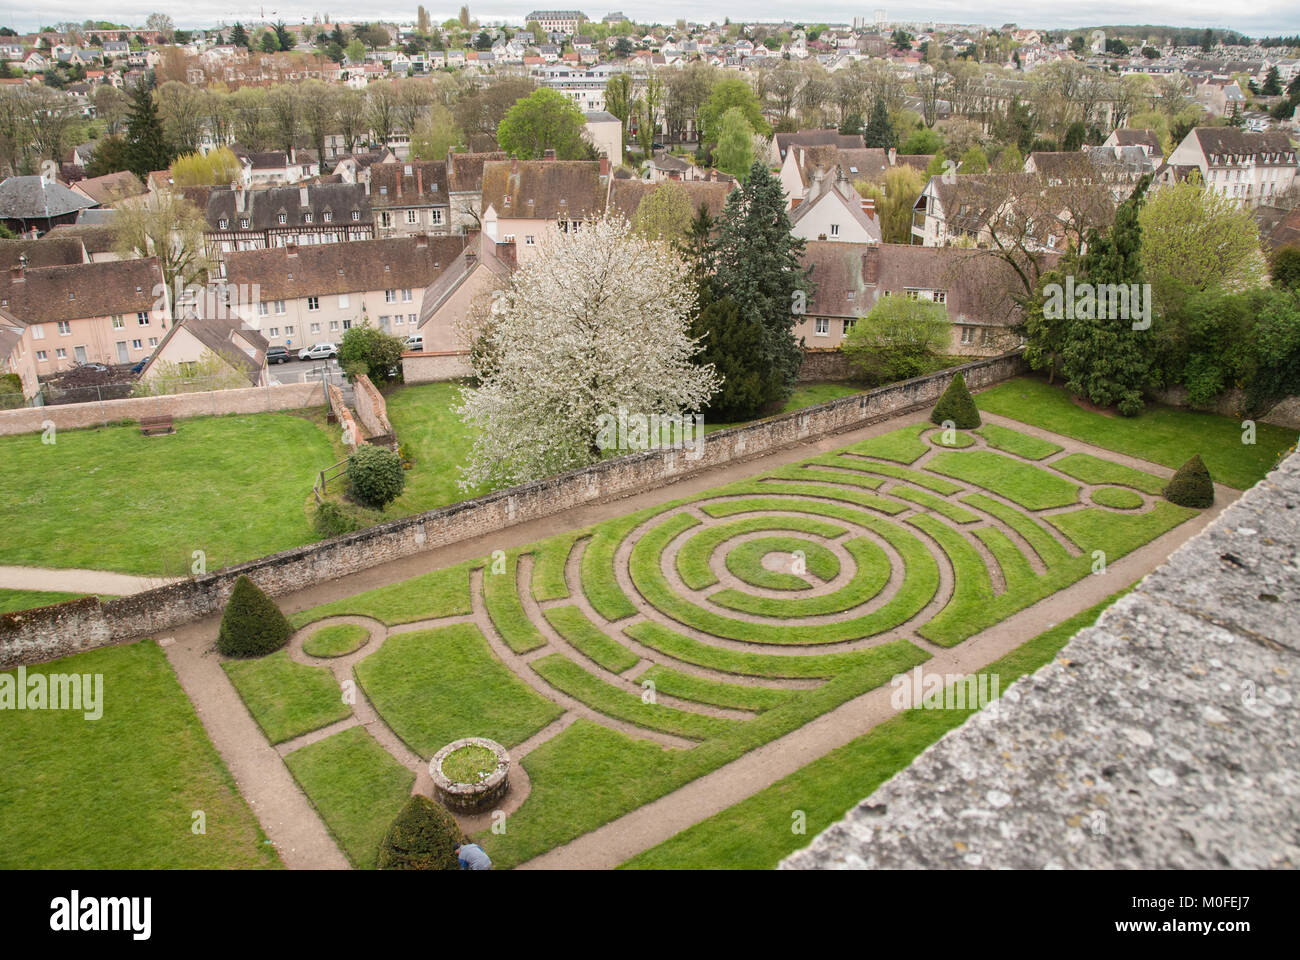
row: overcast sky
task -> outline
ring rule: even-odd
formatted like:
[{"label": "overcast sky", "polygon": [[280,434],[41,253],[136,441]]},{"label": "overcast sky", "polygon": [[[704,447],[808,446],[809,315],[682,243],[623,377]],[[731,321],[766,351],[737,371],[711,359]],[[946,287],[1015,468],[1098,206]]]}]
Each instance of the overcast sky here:
[{"label": "overcast sky", "polygon": [[[1152,0],[1140,5],[1103,0],[1054,5],[1016,0],[978,4],[963,0],[925,0],[919,5],[891,6],[828,0],[812,4],[803,0],[769,0],[761,4],[730,2],[726,0],[654,0],[633,0],[608,7],[577,6],[590,17],[600,18],[612,10],[620,10],[639,21],[667,22],[677,18],[721,21],[724,17],[849,22],[853,16],[872,16],[879,5],[891,19],[978,22],[995,26],[1012,21],[1023,27],[1049,28],[1142,22],[1183,26],[1231,28],[1252,35],[1300,33],[1300,4],[1292,0],[1258,0],[1243,7],[1225,4],[1222,0]],[[147,0],[49,0],[19,7],[11,0],[0,0],[0,23],[31,31],[43,24],[92,18],[139,24],[155,9],[168,14],[182,27],[206,27],[221,23],[282,19],[287,23],[300,23],[325,12],[340,20],[383,19],[413,20],[417,1],[380,0],[348,6],[294,2],[270,2],[263,6],[238,0],[159,0],[151,5]],[[533,7],[507,2],[470,3],[472,15],[483,20],[520,21]],[[437,23],[455,15],[460,4],[442,6],[436,2],[425,4]]]}]

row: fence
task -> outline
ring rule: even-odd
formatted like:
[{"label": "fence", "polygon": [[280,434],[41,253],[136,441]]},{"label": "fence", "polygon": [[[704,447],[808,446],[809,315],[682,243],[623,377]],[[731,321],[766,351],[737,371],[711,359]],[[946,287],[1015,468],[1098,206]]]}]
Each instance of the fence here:
[{"label": "fence", "polygon": [[312,493],[318,506],[324,502],[328,482],[336,480],[345,473],[349,459],[345,459],[317,472],[317,480],[313,485]]}]

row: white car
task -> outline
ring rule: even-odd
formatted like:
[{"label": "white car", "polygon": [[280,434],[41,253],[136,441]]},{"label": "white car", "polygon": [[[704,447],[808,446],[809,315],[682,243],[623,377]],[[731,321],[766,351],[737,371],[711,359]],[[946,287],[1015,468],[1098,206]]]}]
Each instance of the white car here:
[{"label": "white car", "polygon": [[331,342],[322,342],[300,350],[298,356],[300,360],[310,360],[332,358],[337,357],[337,346]]},{"label": "white car", "polygon": [[416,334],[407,337],[405,343],[405,347],[407,351],[418,352],[422,352],[423,348],[423,338],[422,334]]}]

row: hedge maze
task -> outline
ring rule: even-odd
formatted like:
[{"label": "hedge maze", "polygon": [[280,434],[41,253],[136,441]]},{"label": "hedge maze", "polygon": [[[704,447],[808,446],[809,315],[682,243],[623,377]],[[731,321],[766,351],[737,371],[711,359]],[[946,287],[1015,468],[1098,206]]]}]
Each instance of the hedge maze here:
[{"label": "hedge maze", "polygon": [[[482,823],[462,823],[503,867],[519,863],[628,812],[794,729],[1081,579],[1198,513],[1159,497],[1167,480],[1106,458],[1106,451],[1020,432],[1009,422],[966,431],[914,425],[731,484],[306,611],[294,617],[289,658],[365,695],[337,731],[279,743],[290,767],[312,770],[299,781],[354,862],[370,863],[366,843],[397,813],[390,789],[369,820],[342,805],[328,776],[329,743],[361,721],[386,750],[364,754],[375,783],[399,782],[402,767],[418,776],[434,751],[457,737],[486,736],[505,745],[524,774],[512,785],[507,831],[496,835]],[[271,737],[284,737],[285,709],[263,720],[258,698],[244,699]],[[336,711],[304,704],[290,715],[333,718]],[[300,677],[293,689],[318,698],[321,687]],[[297,749],[312,751],[312,765],[293,761]],[[240,686],[256,688],[245,667]]]}]

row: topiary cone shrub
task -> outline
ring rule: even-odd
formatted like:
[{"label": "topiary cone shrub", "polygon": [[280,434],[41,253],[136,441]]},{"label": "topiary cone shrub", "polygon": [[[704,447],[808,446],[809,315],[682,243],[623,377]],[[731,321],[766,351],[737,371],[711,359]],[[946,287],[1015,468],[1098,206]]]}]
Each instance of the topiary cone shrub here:
[{"label": "topiary cone shrub", "polygon": [[387,449],[363,443],[349,459],[347,469],[347,476],[352,496],[361,503],[376,509],[381,509],[400,494],[404,488],[405,478],[400,457]]},{"label": "topiary cone shrub", "polygon": [[935,425],[942,425],[946,421],[950,421],[959,429],[973,429],[982,425],[981,417],[973,399],[966,385],[962,374],[958,373],[954,377],[933,409],[930,418]]},{"label": "topiary cone shrub", "polygon": [[1198,455],[1194,455],[1179,468],[1163,491],[1165,499],[1178,505],[1195,508],[1205,508],[1211,506],[1214,502],[1213,482],[1208,470]]},{"label": "topiary cone shrub", "polygon": [[292,632],[292,628],[273,600],[245,575],[241,575],[237,580],[225,609],[219,631],[217,646],[220,653],[226,656],[246,658],[263,656],[285,646]]},{"label": "topiary cone shrub", "polygon": [[389,827],[380,843],[377,865],[380,870],[455,870],[460,869],[454,847],[466,841],[455,819],[442,805],[423,795],[412,795]]}]

